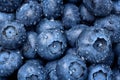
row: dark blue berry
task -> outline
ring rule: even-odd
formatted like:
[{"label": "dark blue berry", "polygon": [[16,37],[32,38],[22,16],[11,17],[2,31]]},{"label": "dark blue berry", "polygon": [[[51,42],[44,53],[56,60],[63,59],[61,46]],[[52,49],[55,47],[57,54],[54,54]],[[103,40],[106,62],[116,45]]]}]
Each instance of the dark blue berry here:
[{"label": "dark blue berry", "polygon": [[108,66],[101,64],[97,64],[99,65],[94,65],[89,68],[89,71],[88,80],[112,80],[112,72],[109,66]]},{"label": "dark blue berry", "polygon": [[[113,54],[109,52],[111,52],[111,45],[112,47],[110,35],[103,29],[97,28],[89,28],[87,29],[83,32],[82,33],[79,37],[77,43],[76,42],[77,47],[77,51],[80,57],[84,57],[86,61],[87,60],[88,62],[95,63],[104,63],[104,61],[106,62],[106,58],[110,58],[107,60],[110,60],[111,63],[111,58],[112,57],[108,57]],[[106,63],[108,64],[110,64],[110,63]]]},{"label": "dark blue berry", "polygon": [[20,52],[21,51],[3,51],[5,52],[0,52],[0,75],[1,77],[5,77],[9,76],[15,71],[18,69],[19,69],[19,68],[22,64],[22,60],[23,58]]},{"label": "dark blue berry", "polygon": [[15,15],[12,13],[8,13],[0,12],[0,22],[9,21],[11,21],[15,19]]},{"label": "dark blue berry", "polygon": [[21,46],[23,46],[21,45],[25,42],[26,38],[26,31],[23,24],[21,24],[15,21],[6,21],[0,24],[0,38],[1,44],[3,48],[11,49],[15,49]]},{"label": "dark blue berry", "polygon": [[63,11],[63,0],[42,0],[41,4],[42,2],[43,13],[45,16],[45,17],[50,19],[53,18],[55,19],[59,17],[59,15],[60,17]]},{"label": "dark blue berry", "polygon": [[55,61],[47,63],[45,67],[47,75],[47,80],[59,80],[57,76],[56,71],[57,61]]},{"label": "dark blue berry", "polygon": [[82,25],[77,25],[72,27],[71,29],[67,30],[66,31],[66,36],[68,40],[68,43],[73,47],[77,46],[76,45],[76,42],[80,34],[87,28],[89,27],[85,25],[80,24]]},{"label": "dark blue berry", "polygon": [[120,12],[120,1],[118,0],[119,1],[114,1],[113,4],[113,8],[112,12],[115,14],[118,14],[119,16]]},{"label": "dark blue berry", "polygon": [[67,46],[66,39],[64,32],[62,30],[54,29],[55,30],[50,30],[44,31],[40,33],[37,39],[38,41],[38,50],[37,50],[39,55],[43,58],[47,60],[53,60],[60,57],[62,55],[63,55],[65,50]]},{"label": "dark blue berry", "polygon": [[5,12],[12,12],[16,10],[20,5],[21,7],[21,4],[23,0],[0,0],[0,11]]},{"label": "dark blue berry", "polygon": [[34,1],[30,1],[26,3],[21,6],[20,9],[17,10],[16,15],[16,19],[23,24],[27,26],[37,25],[35,24],[41,20],[42,13],[42,9],[41,6],[38,2]]},{"label": "dark blue berry", "polygon": [[96,16],[105,16],[109,15],[113,7],[113,4],[111,0],[83,0],[83,2],[86,7],[89,11],[91,11],[92,14]]},{"label": "dark blue berry", "polygon": [[95,19],[94,15],[89,12],[86,7],[82,4],[81,4],[79,8],[80,10],[80,17],[82,22],[85,23],[89,23],[94,21]]},{"label": "dark blue berry", "polygon": [[51,30],[57,29],[64,30],[63,25],[60,21],[56,20],[52,20],[44,19],[37,25],[37,30],[36,28],[37,33],[41,33],[42,31]]},{"label": "dark blue berry", "polygon": [[26,62],[19,70],[17,76],[18,80],[46,80],[46,73],[44,68],[41,64],[39,60],[30,60]]},{"label": "dark blue berry", "polygon": [[80,19],[81,21],[80,16],[79,9],[76,5],[72,4],[65,4],[64,7],[62,19],[64,25],[66,29],[68,29],[77,24],[80,23]]},{"label": "dark blue berry", "polygon": [[114,15],[109,15],[111,16],[107,16],[107,17],[96,20],[96,22],[94,23],[96,27],[102,28],[107,30],[108,31],[110,32],[108,33],[112,35],[112,42],[116,43],[120,42],[120,16]]},{"label": "dark blue berry", "polygon": [[59,80],[85,80],[87,76],[87,68],[85,62],[77,56],[73,54],[69,54],[63,57],[63,58],[59,60],[56,68],[57,69],[57,73]]},{"label": "dark blue berry", "polygon": [[24,44],[23,49],[23,54],[25,58],[30,58],[28,59],[35,58],[36,58],[37,54],[37,33],[30,31],[32,32],[28,32],[27,35],[27,42]]},{"label": "dark blue berry", "polygon": [[116,68],[116,69],[113,70],[112,80],[120,80],[120,70]]}]

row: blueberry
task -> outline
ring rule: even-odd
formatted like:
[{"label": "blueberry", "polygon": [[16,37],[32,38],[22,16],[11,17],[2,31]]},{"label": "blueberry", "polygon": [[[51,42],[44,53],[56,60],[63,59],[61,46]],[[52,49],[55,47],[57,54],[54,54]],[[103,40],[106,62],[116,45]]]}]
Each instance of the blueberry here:
[{"label": "blueberry", "polygon": [[18,79],[19,80],[46,80],[46,73],[44,68],[41,64],[39,60],[30,60],[26,62],[19,70],[17,75]]},{"label": "blueberry", "polygon": [[97,21],[93,24],[97,27],[99,27],[107,30],[108,31],[110,32],[108,33],[112,35],[112,42],[116,43],[120,42],[120,17],[116,15],[109,15],[111,16],[107,16],[107,17],[96,20]]},{"label": "blueberry", "polygon": [[37,52],[36,54],[37,50],[37,39],[36,41],[37,37],[37,33],[35,32],[31,32],[33,31],[27,33],[27,41],[24,45],[23,47],[23,51],[24,57],[29,59],[34,58],[36,58]]},{"label": "blueberry", "polygon": [[[108,61],[109,59],[111,63],[111,57],[108,56],[112,55],[114,54],[110,53],[112,48],[110,47],[112,46],[111,43],[111,39],[109,34],[108,34],[106,30],[99,28],[89,28],[87,29],[83,32],[81,34],[78,39],[76,44],[77,48],[77,51],[80,57],[84,57],[85,59],[86,60],[91,63],[104,63],[104,61],[107,62],[105,61],[108,57],[109,58]],[[108,62],[107,64],[109,64]]]},{"label": "blueberry", "polygon": [[112,12],[119,15],[120,13],[120,1],[118,0],[119,1],[114,1],[113,4],[113,8]]},{"label": "blueberry", "polygon": [[118,69],[114,69],[113,71],[112,80],[120,80],[120,70]]},{"label": "blueberry", "polygon": [[0,38],[1,44],[3,48],[11,49],[15,49],[19,47],[25,42],[26,36],[26,32],[24,28],[24,25],[19,23],[15,21],[5,21],[5,22],[0,24]]},{"label": "blueberry", "polygon": [[16,1],[12,0],[0,0],[0,11],[5,12],[12,12],[16,10],[20,5],[21,7],[21,4],[23,0],[14,0]]},{"label": "blueberry", "polygon": [[1,77],[5,77],[9,76],[15,71],[18,69],[19,69],[19,68],[22,64],[22,58],[23,58],[19,50],[18,52],[17,50],[15,51],[16,50],[12,51],[14,50],[10,51],[11,50],[7,51],[0,52],[0,75]]},{"label": "blueberry", "polygon": [[88,80],[112,80],[112,72],[109,66],[108,66],[101,64],[97,64],[99,65],[94,65],[89,68],[89,71]]},{"label": "blueberry", "polygon": [[53,29],[55,30],[50,30],[44,31],[40,33],[37,39],[38,41],[38,50],[37,50],[39,55],[43,58],[47,60],[53,60],[58,58],[62,55],[63,55],[66,48],[67,47],[66,38],[63,31],[58,29]]},{"label": "blueberry", "polygon": [[[75,55],[79,57],[77,51],[77,49],[75,48],[68,48],[66,52],[66,55],[71,55],[69,54],[74,55]],[[82,59],[82,58],[81,57],[81,59]],[[84,59],[83,58],[83,60],[84,60]]]},{"label": "blueberry", "polygon": [[42,3],[43,12],[46,18],[50,18],[48,19],[54,18],[55,19],[59,17],[60,16],[61,16],[63,8],[63,0],[42,0],[41,5]]},{"label": "blueberry", "polygon": [[109,15],[113,7],[113,4],[111,0],[83,0],[83,2],[86,7],[90,12],[96,16],[105,16]]},{"label": "blueberry", "polygon": [[65,4],[64,7],[62,19],[62,21],[66,29],[68,29],[77,24],[80,23],[80,19],[81,21],[80,16],[79,9],[76,5],[72,4]]},{"label": "blueberry", "polygon": [[13,13],[8,13],[0,12],[0,22],[9,21],[10,21],[14,20],[15,16]]},{"label": "blueberry", "polygon": [[73,54],[69,54],[63,57],[63,58],[59,60],[56,68],[57,72],[57,73],[59,80],[85,80],[85,79],[87,76],[87,68],[85,62],[81,59]]},{"label": "blueberry", "polygon": [[57,61],[55,61],[47,63],[45,67],[47,75],[47,80],[59,80],[57,76],[56,71]]},{"label": "blueberry", "polygon": [[63,26],[61,22],[57,20],[53,20],[43,19],[37,26],[36,32],[37,31],[38,33],[42,33],[40,32],[47,30],[52,30],[57,29],[64,30]]},{"label": "blueberry", "polygon": [[36,24],[36,23],[40,21],[42,14],[42,10],[41,6],[38,2],[34,1],[30,1],[26,3],[21,6],[20,9],[17,10],[16,15],[16,19],[20,22],[27,26],[31,26]]},{"label": "blueberry", "polygon": [[[88,28],[88,26],[81,24],[82,25],[77,25],[72,27],[71,29],[67,30],[66,31],[66,36],[68,40],[68,43],[73,47],[75,47],[76,43],[76,41],[81,33],[87,28]],[[73,33],[74,33],[74,34],[73,35]]]},{"label": "blueberry", "polygon": [[91,14],[83,4],[81,4],[79,8],[80,12],[80,17],[82,22],[87,23],[93,22],[95,19],[94,15]]}]

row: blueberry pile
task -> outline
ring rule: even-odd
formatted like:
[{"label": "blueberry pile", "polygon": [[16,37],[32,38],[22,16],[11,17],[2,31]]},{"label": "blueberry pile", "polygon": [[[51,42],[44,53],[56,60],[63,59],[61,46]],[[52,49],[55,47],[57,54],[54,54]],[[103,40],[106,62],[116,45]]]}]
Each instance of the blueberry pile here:
[{"label": "blueberry pile", "polygon": [[120,0],[0,0],[0,80],[120,80]]}]

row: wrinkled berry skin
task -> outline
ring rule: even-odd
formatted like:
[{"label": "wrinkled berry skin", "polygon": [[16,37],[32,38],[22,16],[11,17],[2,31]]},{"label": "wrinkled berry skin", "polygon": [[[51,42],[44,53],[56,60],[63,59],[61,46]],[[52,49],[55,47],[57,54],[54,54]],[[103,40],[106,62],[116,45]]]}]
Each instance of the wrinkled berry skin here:
[{"label": "wrinkled berry skin", "polygon": [[87,76],[86,77],[87,73],[87,68],[85,62],[81,59],[75,55],[73,54],[69,54],[63,57],[63,58],[59,60],[56,68],[57,69],[57,73],[59,80],[85,80],[85,79]]},{"label": "wrinkled berry skin", "polygon": [[0,0],[0,11],[5,12],[14,12],[20,5],[21,7],[21,4],[23,0]]},{"label": "wrinkled berry skin", "polygon": [[59,80],[57,76],[56,71],[57,61],[55,61],[47,63],[45,67],[47,75],[47,80]]},{"label": "wrinkled berry skin", "polygon": [[37,39],[36,41],[37,37],[37,33],[35,32],[31,32],[33,31],[27,33],[27,42],[24,44],[23,49],[23,53],[24,57],[29,59],[36,58],[37,54]]},{"label": "wrinkled berry skin", "polygon": [[67,46],[66,39],[64,32],[61,30],[56,30],[58,29],[54,30],[50,30],[44,31],[39,34],[37,40],[38,40],[37,44],[38,42],[38,48],[37,46],[38,50],[37,50],[39,55],[43,58],[47,60],[54,60],[58,58],[63,55],[65,50]]},{"label": "wrinkled berry skin", "polygon": [[63,11],[63,0],[42,0],[41,2],[43,10],[43,14],[44,14],[46,18],[51,19],[52,18],[56,19],[56,18],[60,17]]},{"label": "wrinkled berry skin", "polygon": [[85,6],[90,12],[96,16],[105,16],[109,15],[113,7],[113,4],[111,0],[83,0],[83,2]]},{"label": "wrinkled berry skin", "polygon": [[0,39],[2,47],[8,49],[16,49],[20,47],[20,45],[21,47],[24,42],[25,42],[26,38],[26,31],[23,24],[21,24],[15,21],[7,21],[0,24]]},{"label": "wrinkled berry skin", "polygon": [[[109,56],[114,54],[111,53],[111,39],[109,34],[104,29],[94,28],[88,28],[90,29],[86,29],[79,37],[76,44],[77,48],[77,51],[80,57],[84,57],[85,59],[86,60],[91,63],[103,63],[107,61],[105,61],[108,57],[111,58],[109,59],[111,63],[111,59],[112,56],[110,57]],[[109,62],[108,64],[110,64]]]},{"label": "wrinkled berry skin", "polygon": [[88,80],[100,80],[98,79],[103,80],[112,80],[112,72],[109,66],[108,66],[101,64],[97,64],[99,65],[94,65],[90,66],[89,71]]},{"label": "wrinkled berry skin", "polygon": [[18,69],[19,69],[19,68],[22,64],[22,58],[23,58],[20,51],[3,51],[5,52],[0,52],[0,75],[1,77],[5,77],[9,76],[15,71]]},{"label": "wrinkled berry skin", "polygon": [[80,18],[79,8],[75,5],[70,3],[69,4],[65,4],[64,7],[62,19],[62,21],[66,29],[70,29],[71,27],[76,25],[79,24],[81,19]]},{"label": "wrinkled berry skin", "polygon": [[46,73],[44,68],[41,64],[39,60],[28,60],[19,70],[17,75],[18,79],[19,80],[46,80]]},{"label": "wrinkled berry skin", "polygon": [[64,30],[64,28],[62,22],[58,20],[52,20],[44,19],[41,21],[40,22],[37,26],[37,30],[36,28],[37,33],[41,33],[42,31],[51,30],[57,29]]},{"label": "wrinkled berry skin", "polygon": [[30,1],[28,2],[23,4],[16,12],[16,19],[21,23],[27,26],[37,25],[35,24],[41,20],[42,13],[42,10],[41,6],[38,2],[34,1]]}]

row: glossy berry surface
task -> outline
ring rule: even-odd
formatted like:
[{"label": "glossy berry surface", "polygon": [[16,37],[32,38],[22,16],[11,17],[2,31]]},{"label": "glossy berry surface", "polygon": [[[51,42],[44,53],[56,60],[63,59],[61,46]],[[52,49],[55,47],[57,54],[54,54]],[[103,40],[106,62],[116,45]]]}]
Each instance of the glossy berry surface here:
[{"label": "glossy berry surface", "polygon": [[19,69],[18,74],[18,80],[46,80],[45,77],[46,79],[46,74],[44,69],[40,62],[38,61],[40,60],[30,60],[28,61]]},{"label": "glossy berry surface", "polygon": [[6,21],[0,24],[0,39],[2,47],[9,49],[15,49],[19,47],[25,42],[26,38],[26,31],[23,24],[19,23],[15,21]]},{"label": "glossy berry surface", "polygon": [[120,80],[120,0],[0,0],[0,80]]},{"label": "glossy berry surface", "polygon": [[60,30],[56,30],[58,29],[54,30],[50,30],[44,31],[38,35],[38,39],[37,37],[38,43],[38,54],[43,58],[47,60],[53,60],[60,57],[62,55],[63,55],[65,50],[67,46],[66,42],[66,38],[64,32]]}]

